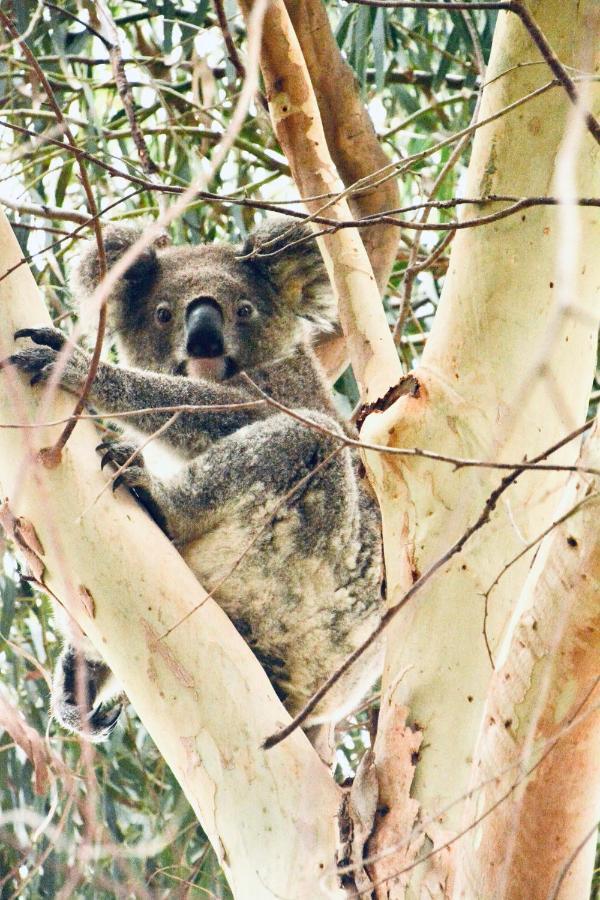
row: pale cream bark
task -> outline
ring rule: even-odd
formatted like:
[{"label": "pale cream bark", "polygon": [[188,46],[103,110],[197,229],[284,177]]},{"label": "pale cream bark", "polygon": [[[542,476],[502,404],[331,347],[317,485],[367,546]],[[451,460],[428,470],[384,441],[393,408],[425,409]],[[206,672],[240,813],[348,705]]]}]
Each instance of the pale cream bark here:
[{"label": "pale cream bark", "polygon": [[[600,222],[597,210],[568,208],[578,228],[575,236],[561,229],[565,208],[536,208],[488,226],[457,233],[439,310],[416,377],[419,387],[414,396],[404,396],[385,412],[369,415],[361,433],[362,439],[395,447],[416,446],[456,456],[516,461],[537,454],[584,421],[596,357],[600,272]],[[525,473],[502,499],[489,524],[411,601],[388,629],[386,668],[376,756],[379,764],[382,799],[390,809],[369,848],[374,854],[399,844],[401,850],[372,866],[380,897],[444,896],[449,892],[450,857],[446,850],[396,879],[399,870],[458,832],[465,808],[459,799],[468,790],[473,754],[492,671],[483,635],[484,594],[501,568],[550,522],[565,481],[565,473]],[[455,471],[444,463],[371,454],[367,458],[382,508],[389,602],[396,603],[413,581],[475,521],[502,474],[481,468]],[[577,195],[598,196],[600,189],[600,148],[585,130],[564,157],[573,110],[561,87],[555,87],[477,132],[463,195],[473,197],[492,193],[524,196],[549,195],[561,187],[558,168],[573,163]],[[551,76],[518,17],[500,12],[480,115],[481,120],[550,80]],[[563,63],[577,67],[589,33],[593,1],[545,0],[528,6]],[[487,632],[492,650],[496,651],[531,561],[530,553],[508,571],[490,597]],[[552,457],[554,462],[573,463],[577,452],[576,441]],[[589,85],[585,101],[597,111],[600,103],[598,85]],[[472,218],[499,208],[489,205],[464,212]],[[568,280],[560,252],[569,242]],[[394,775],[390,778],[388,760],[394,759]],[[559,312],[567,301],[577,308]]]},{"label": "pale cream bark", "polygon": [[[46,469],[35,456],[59,434],[60,428],[0,429],[0,487],[14,514],[32,522],[43,549],[44,581],[107,660],[190,801],[215,850],[236,897],[246,900],[342,896],[332,872],[337,837],[335,820],[341,793],[302,732],[266,753],[260,743],[288,719],[257,660],[216,603],[209,600],[164,641],[159,637],[205,596],[200,586],[170,542],[126,493],[106,491],[95,501],[105,482],[94,449],[99,437],[90,422],[79,422],[56,469]],[[30,270],[23,264],[0,282],[0,357],[4,358],[14,349],[13,332],[18,328],[48,324],[49,320]],[[30,389],[23,375],[1,373],[0,422],[12,423],[35,418],[42,388]],[[19,262],[22,255],[6,218],[0,212],[0,256],[3,272]],[[59,390],[45,411],[43,422],[66,416],[73,408],[73,397]]]},{"label": "pale cream bark", "polygon": [[[600,478],[585,474],[573,476],[564,493],[558,518],[579,507],[543,541],[515,611],[515,625],[501,651],[489,691],[472,776],[473,795],[463,822],[465,829],[491,809],[460,843],[455,898],[498,896],[510,900],[526,897],[554,900],[580,900],[589,896],[596,848],[596,830],[600,809],[600,529]],[[600,435],[597,426],[585,442],[580,460],[581,465],[600,469]]]}]

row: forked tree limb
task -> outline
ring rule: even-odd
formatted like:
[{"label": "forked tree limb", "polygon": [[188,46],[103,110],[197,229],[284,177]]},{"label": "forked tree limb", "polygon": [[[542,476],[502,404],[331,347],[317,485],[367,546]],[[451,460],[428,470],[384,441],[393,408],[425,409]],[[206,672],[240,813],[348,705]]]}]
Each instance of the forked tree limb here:
[{"label": "forked tree limb", "polygon": [[[328,148],[319,108],[303,53],[283,0],[275,0],[269,6],[265,15],[261,53],[261,66],[274,129],[287,158],[300,195],[306,198],[337,193],[342,187]],[[383,309],[378,288],[369,259],[359,234],[352,228],[321,237],[320,245],[338,301],[340,317],[354,369],[364,401],[372,401],[383,395],[389,386],[397,382],[401,375],[401,369]],[[351,213],[345,200],[339,200],[327,208],[327,215],[342,219]],[[247,19],[253,5],[252,0],[241,0],[240,5]],[[322,202],[308,200],[305,205],[312,214],[322,207]]]},{"label": "forked tree limb", "polygon": [[[301,48],[314,90],[329,151],[339,174],[346,187],[386,165],[389,160],[379,141],[367,110],[360,96],[355,74],[343,57],[333,34],[323,0],[285,0],[285,4]],[[384,291],[393,265],[398,245],[398,232],[392,227],[384,225],[361,233],[380,292]],[[358,194],[348,202],[355,218],[377,214],[396,208],[399,203],[399,192],[396,181],[392,179]]]},{"label": "forked tree limb", "polygon": [[[289,719],[257,660],[218,605],[210,600],[164,641],[160,636],[206,595],[173,546],[130,496],[100,492],[105,482],[94,450],[98,435],[89,421],[81,421],[72,435],[57,467],[49,469],[39,463],[39,450],[53,441],[57,428],[0,429],[0,496],[15,514],[32,523],[39,542],[44,582],[103,654],[189,800],[215,850],[236,897],[266,898],[341,897],[332,867],[336,846],[336,820],[341,792],[304,735],[298,734],[273,752],[260,749],[265,736]],[[6,358],[14,348],[13,333],[17,328],[50,323],[29,267],[21,266],[0,282],[0,358]],[[25,421],[38,415],[39,389],[31,390],[22,376],[10,370],[0,373],[0,422]],[[0,211],[0,257],[2,268],[11,268],[22,253],[5,217]],[[60,420],[71,411],[71,398],[59,390],[44,414]]]},{"label": "forked tree limb", "polygon": [[[315,94],[329,151],[343,183],[347,187],[387,164],[389,160],[378,139],[369,115],[360,96],[355,74],[343,57],[332,31],[325,6],[321,0],[285,0],[285,4],[301,48]],[[399,232],[393,225],[383,224],[370,229],[362,229],[361,235],[380,293],[384,293],[392,270],[398,246]],[[399,203],[399,192],[396,179],[388,179],[358,194],[349,201],[350,210],[355,218],[382,213],[395,208]],[[333,378],[347,363],[346,343],[338,334],[321,336],[317,342],[316,351],[322,364]]]}]

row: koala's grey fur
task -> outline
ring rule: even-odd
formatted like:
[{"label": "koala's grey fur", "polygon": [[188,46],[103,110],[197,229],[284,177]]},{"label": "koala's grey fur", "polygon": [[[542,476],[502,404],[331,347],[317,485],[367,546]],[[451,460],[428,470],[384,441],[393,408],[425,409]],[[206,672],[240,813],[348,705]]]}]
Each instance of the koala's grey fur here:
[{"label": "koala's grey fur", "polygon": [[[333,437],[317,432],[268,405],[247,409],[183,414],[159,438],[177,456],[178,470],[166,479],[138,459],[121,478],[142,499],[207,590],[220,584],[215,597],[254,651],[291,714],[296,713],[315,690],[376,626],[380,616],[382,569],[380,524],[377,508],[350,455]],[[88,402],[101,413],[186,404],[229,404],[258,399],[238,373],[244,369],[267,394],[332,432],[344,429],[307,338],[306,322],[332,321],[334,315],[328,278],[314,241],[299,241],[307,232],[276,222],[262,227],[241,246],[218,244],[146,250],[114,290],[109,302],[109,320],[121,357],[131,368],[101,363]],[[351,710],[378,675],[379,649],[375,646],[323,700],[308,724],[336,720]],[[99,705],[99,689],[108,682],[108,669],[97,657],[89,656],[86,734],[97,739],[111,731],[119,712]],[[68,646],[61,659],[54,689],[54,713],[68,727],[82,732],[81,711],[75,700],[75,652]],[[20,332],[41,346],[14,353],[11,361],[40,378],[47,377],[64,337],[50,328]],[[217,357],[190,356],[190,322],[195,309],[208,320],[217,340]],[[139,232],[120,225],[106,230],[105,245],[109,266],[134,242]],[[96,247],[85,252],[76,279],[76,293],[90,294],[99,280]],[[76,347],[61,379],[64,387],[79,392],[88,370],[89,357]],[[153,412],[134,417],[137,432],[150,435],[167,422],[169,413]],[[281,499],[336,448],[340,452],[282,505]],[[241,553],[263,527],[253,548],[227,578]],[[121,463],[131,450],[115,447],[112,459]],[[270,240],[264,255],[252,253]]]}]

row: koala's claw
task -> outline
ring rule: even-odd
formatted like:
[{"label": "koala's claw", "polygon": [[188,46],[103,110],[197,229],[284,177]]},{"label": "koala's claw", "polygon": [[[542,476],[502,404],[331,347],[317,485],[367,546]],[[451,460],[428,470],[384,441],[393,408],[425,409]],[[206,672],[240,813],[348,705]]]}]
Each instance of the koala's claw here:
[{"label": "koala's claw", "polygon": [[112,488],[114,493],[119,486],[124,486],[130,489],[139,489],[148,486],[148,476],[142,465],[138,466],[134,463],[118,475],[113,481]]},{"label": "koala's claw", "polygon": [[114,730],[122,710],[122,703],[112,708],[101,704],[88,716],[88,727],[91,739],[97,741],[106,739]]},{"label": "koala's claw", "polygon": [[126,487],[146,510],[152,518],[165,532],[166,524],[159,508],[153,497],[152,490],[152,477],[147,469],[142,454],[138,453],[130,463],[127,462],[138,448],[133,444],[112,439],[106,439],[95,447],[98,452],[106,451],[101,458],[101,469],[110,463],[119,469],[125,466],[127,467],[112,480],[112,491],[114,492],[121,486]]},{"label": "koala's claw", "polygon": [[25,328],[17,330],[14,334],[14,339],[29,338],[36,344],[49,347],[57,351],[61,350],[66,341],[65,335],[57,329],[49,327],[40,327],[36,328]]},{"label": "koala's claw", "polygon": [[49,363],[35,373],[30,380],[30,385],[34,386],[39,383],[45,381],[49,376],[52,369],[52,365],[53,364]]},{"label": "koala's claw", "polygon": [[16,366],[23,372],[32,373],[32,377],[30,381],[32,386],[46,379],[49,375],[56,358],[56,351],[49,347],[40,347],[38,348],[28,348],[11,355],[3,363],[3,365],[10,364]]},{"label": "koala's claw", "polygon": [[[110,463],[119,468],[127,463],[130,458],[138,448],[133,444],[112,440],[104,440],[96,448],[97,452],[106,451],[102,456],[101,461],[101,470]],[[144,468],[144,462],[140,453],[130,462],[130,467]]]},{"label": "koala's claw", "polygon": [[102,441],[95,449],[99,452],[105,451],[101,458],[101,470],[109,463],[119,469],[125,466],[127,467],[114,478],[112,485],[113,492],[122,485],[130,489],[148,487],[149,477],[141,452],[135,456],[133,460],[129,461],[138,448],[133,444],[110,439]]}]

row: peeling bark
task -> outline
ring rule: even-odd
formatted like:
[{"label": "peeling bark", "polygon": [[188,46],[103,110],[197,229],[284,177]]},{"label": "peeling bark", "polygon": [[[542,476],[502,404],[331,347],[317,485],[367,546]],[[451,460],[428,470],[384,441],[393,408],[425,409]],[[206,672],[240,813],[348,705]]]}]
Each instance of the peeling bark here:
[{"label": "peeling bark", "polygon": [[[523,897],[581,900],[589,895],[596,845],[594,829],[600,807],[600,532],[600,497],[590,497],[600,489],[600,478],[575,476],[565,491],[561,513],[565,513],[584,498],[591,498],[545,539],[523,591],[515,616],[517,623],[508,646],[503,651],[504,662],[494,675],[486,705],[473,774],[474,795],[466,812],[465,828],[505,796],[504,801],[466,835],[460,846],[460,861],[455,898],[470,898],[478,894],[516,900]],[[594,432],[585,443],[580,461],[583,466],[600,467],[600,435],[597,422]]]},{"label": "peeling bark", "polygon": [[[566,288],[557,261],[567,236],[560,229],[565,209],[536,209],[483,228],[461,231],[456,236],[440,306],[416,376],[419,396],[404,395],[388,409],[367,416],[361,432],[363,440],[398,447],[415,446],[451,455],[504,460],[531,458],[584,421],[595,364],[600,273],[600,221],[597,213],[570,209],[581,231],[569,249],[573,275]],[[483,635],[484,593],[503,566],[552,521],[565,479],[560,473],[524,473],[506,495],[483,530],[403,610],[388,629],[382,709],[375,748],[376,762],[388,758],[395,738],[403,769],[408,773],[410,751],[403,738],[406,719],[423,730],[423,740],[411,785],[406,777],[383,783],[380,799],[399,820],[416,800],[421,810],[411,818],[413,826],[427,835],[422,850],[436,849],[461,828],[473,754],[492,671]],[[439,462],[366,454],[382,510],[389,602],[396,603],[415,579],[476,521],[500,476],[486,469],[455,471]],[[572,111],[562,90],[553,90],[480,130],[475,140],[464,193],[470,196],[511,192],[522,196],[551,193]],[[550,79],[544,65],[524,66],[536,51],[518,18],[499,14],[480,116],[485,117]],[[577,47],[586,37],[592,0],[545,0],[529,6],[561,60],[577,67]],[[531,563],[532,552],[510,568],[490,597],[487,631],[492,650],[496,652]],[[378,888],[378,897],[447,896],[451,890],[451,865],[439,876],[436,854],[410,871],[407,887],[387,881]],[[600,193],[600,149],[586,133],[572,152],[578,194]],[[371,844],[380,850],[410,836],[408,823],[386,835],[386,819]],[[573,464],[577,449],[571,444],[552,457],[555,462]],[[557,317],[557,303],[576,298],[578,313]],[[591,85],[586,100],[598,110],[600,90]],[[543,352],[544,368],[529,377]],[[402,851],[396,870],[411,862]],[[376,884],[381,863],[374,863]],[[385,861],[386,876],[393,866]]]},{"label": "peeling bark", "polygon": [[[287,157],[297,187],[302,198],[340,191],[343,187],[329,153],[318,106],[299,42],[282,0],[274,0],[267,9],[264,20],[261,54],[261,64],[272,121],[278,139]],[[375,400],[401,377],[401,368],[391,336],[370,262],[357,229],[344,229],[319,239],[319,245],[337,297],[341,323],[347,342],[354,370],[363,398],[367,401]],[[346,201],[338,201],[326,211],[333,218],[346,219],[352,217]],[[309,211],[315,213],[323,206],[322,201],[307,200],[305,204]],[[241,0],[240,5],[246,17],[252,7],[252,0]]]},{"label": "peeling bark", "polygon": [[[39,461],[38,452],[54,440],[57,428],[0,429],[1,497],[9,499],[13,515],[33,524],[45,583],[103,654],[187,796],[213,846],[236,898],[344,897],[335,876],[336,819],[342,794],[303,733],[297,731],[284,744],[267,752],[260,748],[265,737],[289,720],[255,657],[216,603],[208,599],[186,624],[163,641],[159,637],[203,599],[203,590],[169,541],[128,494],[105,492],[96,500],[105,482],[94,449],[98,436],[90,421],[81,421],[72,435],[57,468],[49,469]],[[0,359],[13,350],[13,333],[17,328],[51,323],[28,267],[24,264],[0,281]],[[0,422],[7,423],[32,419],[40,413],[41,388],[30,389],[24,377],[3,371],[0,398]],[[0,213],[0,258],[5,271],[22,259],[19,246],[4,216]],[[41,414],[47,422],[70,414],[72,399],[60,390]],[[22,480],[24,459],[30,464]]]},{"label": "peeling bark", "polygon": [[385,896],[388,891],[407,887],[408,874],[397,874],[413,861],[423,844],[424,835],[412,835],[413,826],[419,815],[419,803],[409,797],[422,740],[422,733],[417,726],[411,727],[399,712],[384,730],[378,731],[377,746],[377,771],[381,798],[388,798],[397,794],[406,797],[406,802],[388,807],[383,799],[380,803],[378,824],[374,836],[368,846],[368,857],[374,861],[370,867],[372,879],[377,885],[377,895]]}]

